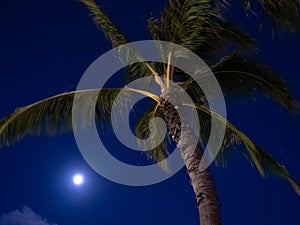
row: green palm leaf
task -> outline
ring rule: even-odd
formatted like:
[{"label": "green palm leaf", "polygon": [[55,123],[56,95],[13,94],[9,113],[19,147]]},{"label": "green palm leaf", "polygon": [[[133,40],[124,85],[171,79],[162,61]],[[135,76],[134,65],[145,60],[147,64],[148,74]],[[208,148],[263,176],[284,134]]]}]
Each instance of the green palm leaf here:
[{"label": "green palm leaf", "polygon": [[160,22],[160,39],[180,44],[181,40],[185,38],[190,38],[192,39],[198,36],[199,33],[208,26],[215,23],[214,19],[215,20],[221,18],[220,12],[217,9],[216,5],[219,4],[219,1],[209,0],[170,0],[161,17]]},{"label": "green palm leaf", "polygon": [[[79,0],[85,4],[93,16],[94,22],[104,33],[107,38],[111,41],[113,47],[117,47],[127,43],[129,43],[129,41],[124,34],[122,34],[118,28],[113,24],[109,18],[93,0]],[[152,75],[145,63],[137,63],[127,66],[127,68],[125,78],[126,81],[129,82],[137,78],[142,77],[148,76]],[[129,52],[128,51],[127,56],[133,56],[129,54],[133,54],[136,56],[142,60],[140,61],[144,61],[142,56],[133,48],[131,48]],[[122,57],[127,57],[125,56],[127,55],[124,56],[124,51]]]},{"label": "green palm leaf", "polygon": [[275,28],[282,29],[287,29],[291,31],[293,31],[300,28],[300,7],[299,9],[300,1],[298,0],[258,0],[258,1],[262,7],[263,11],[263,15],[265,13],[269,14],[273,22],[274,29]]},{"label": "green palm leaf", "polygon": [[111,42],[114,48],[120,45],[125,44],[129,42],[125,36],[119,30],[110,20],[108,17],[93,0],[80,0],[81,2],[85,4],[91,13],[93,17],[94,23],[103,31],[106,36]]},{"label": "green palm leaf", "polygon": [[[141,114],[136,123],[135,128],[135,133],[137,138],[141,139],[145,139],[150,137],[150,141],[148,144],[144,142],[143,143],[139,142],[138,143],[142,149],[151,149],[150,145],[151,146],[154,146],[157,141],[158,140],[164,135],[161,128],[157,127],[152,124],[154,132],[150,133],[150,121],[154,119],[156,117],[164,118],[164,116],[160,109],[160,107],[156,104],[152,104],[147,110],[146,112]],[[167,157],[168,157],[169,153],[167,146],[168,142],[170,142],[170,141],[167,136],[161,143],[151,150],[150,150],[146,152],[149,159],[153,159],[154,161],[159,163]],[[168,165],[160,165],[165,169],[167,169]]]},{"label": "green palm leaf", "polygon": [[[206,132],[204,141],[206,141],[210,130],[210,118],[211,116],[217,119],[222,123],[226,124],[226,131],[221,151],[220,151],[216,160],[217,165],[226,165],[226,161],[228,160],[228,155],[233,152],[238,153],[246,157],[251,164],[256,166],[262,176],[265,177],[268,175],[273,175],[281,177],[289,181],[289,182],[297,194],[300,195],[300,188],[292,178],[285,167],[277,161],[269,154],[257,145],[241,131],[237,129],[234,125],[217,113],[212,111],[204,106],[198,105],[196,107],[197,111],[198,109],[201,126],[201,131]],[[245,152],[242,148],[236,149],[234,145],[239,145],[239,144],[243,144],[245,148]],[[201,136],[203,138],[203,132]]]},{"label": "green palm leaf", "polygon": [[[72,130],[72,108],[75,91],[63,93],[37,102],[27,106],[16,109],[14,113],[4,118],[0,122],[0,147],[6,146],[13,142],[22,138],[27,135],[53,134]],[[84,90],[78,92],[78,98],[77,107],[82,108],[82,117],[87,123],[90,119],[91,111],[89,110],[96,110],[96,117],[98,123],[102,124],[110,121],[110,110],[115,98],[121,89],[119,87],[114,89],[102,89],[98,97],[99,90]],[[121,102],[114,102],[121,111],[126,107],[130,97],[129,96]],[[92,100],[97,97],[97,103],[95,108],[91,108]]]},{"label": "green palm leaf", "polygon": [[225,94],[232,94],[234,95],[241,94],[249,96],[255,99],[258,95],[260,93],[271,97],[275,100],[281,105],[286,108],[292,113],[296,113],[299,105],[295,98],[288,87],[286,83],[280,76],[275,73],[269,68],[261,63],[259,60],[247,57],[244,56],[238,53],[234,53],[222,58],[219,62],[211,67]]},{"label": "green palm leaf", "polygon": [[148,27],[154,39],[163,40],[175,43],[187,48],[193,51],[206,60],[212,54],[220,51],[228,46],[228,41],[235,45],[248,49],[253,49],[255,46],[255,42],[245,33],[231,24],[227,22],[221,14],[222,9],[221,1],[207,0],[187,0],[183,1],[177,0],[170,0],[160,19],[152,18],[148,20]]},{"label": "green palm leaf", "polygon": [[[273,72],[270,68],[263,64],[259,60],[246,56],[245,56],[238,52],[235,52],[222,58],[215,64],[211,66],[211,69],[219,83],[225,96],[229,95],[238,96],[247,96],[254,100],[262,94],[273,99],[282,106],[287,109],[290,113],[294,114],[298,113],[299,108],[299,104],[284,80],[280,76]],[[179,71],[176,75],[185,81],[177,83],[182,86],[191,97],[195,103],[206,105],[205,95],[199,86],[187,75]]]}]

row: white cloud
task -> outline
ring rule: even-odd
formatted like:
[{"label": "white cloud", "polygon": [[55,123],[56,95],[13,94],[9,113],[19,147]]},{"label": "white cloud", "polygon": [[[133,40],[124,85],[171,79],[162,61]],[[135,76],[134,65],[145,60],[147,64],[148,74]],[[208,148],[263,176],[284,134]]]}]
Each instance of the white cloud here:
[{"label": "white cloud", "polygon": [[17,209],[17,210],[7,213],[1,215],[0,218],[0,225],[58,225],[56,224],[55,224],[47,222],[47,220],[38,215],[29,208],[27,207],[23,207],[22,210]]}]

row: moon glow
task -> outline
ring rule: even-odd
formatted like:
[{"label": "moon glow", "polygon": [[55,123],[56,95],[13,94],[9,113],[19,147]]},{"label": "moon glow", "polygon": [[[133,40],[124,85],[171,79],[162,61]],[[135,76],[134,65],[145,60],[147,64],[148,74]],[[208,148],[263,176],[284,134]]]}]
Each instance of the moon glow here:
[{"label": "moon glow", "polygon": [[75,175],[74,175],[73,179],[73,183],[78,186],[82,184],[84,180],[83,176],[81,174],[77,174]]}]

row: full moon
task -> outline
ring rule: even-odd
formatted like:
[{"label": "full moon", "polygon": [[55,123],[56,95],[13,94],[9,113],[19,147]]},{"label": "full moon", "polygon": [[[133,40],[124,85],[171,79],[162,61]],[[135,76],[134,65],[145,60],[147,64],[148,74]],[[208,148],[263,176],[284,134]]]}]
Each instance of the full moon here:
[{"label": "full moon", "polygon": [[78,174],[74,175],[73,179],[73,183],[76,185],[81,185],[83,183],[84,179],[82,175],[81,174]]}]

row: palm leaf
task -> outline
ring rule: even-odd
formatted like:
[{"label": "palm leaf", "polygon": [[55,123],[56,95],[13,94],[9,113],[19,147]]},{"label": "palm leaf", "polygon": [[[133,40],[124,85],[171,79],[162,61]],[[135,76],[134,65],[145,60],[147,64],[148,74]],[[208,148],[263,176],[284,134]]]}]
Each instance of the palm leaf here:
[{"label": "palm leaf", "polygon": [[275,73],[269,68],[261,63],[259,60],[247,57],[245,57],[238,53],[234,53],[222,58],[219,62],[211,67],[225,94],[231,94],[235,95],[239,94],[243,94],[255,99],[258,93],[261,93],[267,96],[271,97],[275,100],[281,105],[286,108],[292,113],[296,113],[299,105],[295,98],[288,87],[286,83],[280,76]]},{"label": "palm leaf", "polygon": [[111,42],[114,48],[115,47],[125,44],[129,42],[125,36],[119,30],[110,20],[108,17],[93,0],[79,0],[83,3],[84,3],[91,13],[93,17],[94,23],[103,31],[106,36]]},{"label": "palm leaf", "polygon": [[[22,138],[27,135],[53,134],[72,130],[72,112],[73,102],[75,91],[63,93],[37,102],[27,106],[16,109],[14,113],[4,118],[0,122],[0,147],[6,146],[13,142]],[[101,124],[110,122],[110,110],[115,98],[121,89],[119,88],[114,89],[102,89],[98,97],[99,90],[84,90],[78,92],[78,98],[77,107],[82,109],[82,116],[85,122],[96,118],[90,118],[91,110],[96,110],[96,116],[97,122]],[[128,102],[129,96],[121,102],[116,102],[118,108],[122,111],[122,108],[125,108]],[[91,108],[92,100],[92,99],[97,98],[97,103],[95,108]]]},{"label": "palm leaf", "polygon": [[[164,118],[164,116],[159,107],[158,104],[152,104],[147,110],[146,112],[141,114],[141,115],[138,119],[135,126],[135,133],[138,139],[145,139],[150,137],[150,142],[148,143],[143,142],[138,142],[138,143],[142,149],[151,149],[151,146],[154,146],[157,141],[158,140],[163,136],[161,127],[152,127],[152,128],[155,132],[150,133],[150,121],[154,119],[156,117]],[[169,154],[167,146],[169,140],[167,135],[167,137],[161,143],[151,150],[147,151],[146,153],[149,158],[159,163],[160,162],[166,158],[167,158]],[[165,169],[167,169],[168,165],[160,165]],[[153,123],[152,126],[154,125]]]},{"label": "palm leaf", "polygon": [[[85,4],[93,16],[94,22],[104,33],[107,38],[111,41],[113,47],[118,47],[123,45],[129,43],[129,41],[124,34],[122,34],[118,28],[113,24],[109,18],[93,0],[79,0]],[[153,74],[149,70],[145,63],[135,63],[128,66],[126,71],[125,78],[126,82],[129,82],[135,79],[142,77],[150,76]],[[122,59],[130,57],[132,58],[132,54],[144,61],[142,56],[131,46],[130,52],[128,48],[121,53]]]},{"label": "palm leaf", "polygon": [[269,14],[273,22],[273,28],[278,29],[287,29],[291,31],[293,31],[300,28],[300,12],[299,7],[300,1],[298,0],[258,0],[263,10],[263,13],[265,13]]},{"label": "palm leaf", "polygon": [[[255,165],[258,170],[263,177],[265,177],[268,175],[275,175],[288,180],[291,185],[297,194],[300,195],[300,188],[291,177],[286,168],[281,164],[277,161],[269,154],[257,145],[241,131],[237,129],[234,125],[217,113],[212,111],[204,106],[196,105],[196,109],[198,110],[201,124],[201,131],[206,133],[204,141],[205,143],[210,132],[210,125],[209,121],[211,116],[217,119],[226,125],[226,130],[222,148],[218,155],[216,161],[217,165],[226,165],[226,159],[231,152],[239,153],[248,159],[251,165]],[[238,149],[234,147],[239,144],[243,144],[245,148],[244,150],[240,148]],[[203,137],[203,135],[200,136]]]},{"label": "palm leaf", "polygon": [[177,0],[170,0],[160,19],[152,18],[148,20],[148,27],[154,39],[167,41],[175,43],[192,50],[205,60],[214,53],[219,52],[223,49],[230,43],[248,49],[253,49],[255,45],[254,41],[248,35],[227,22],[222,16],[221,13],[223,7],[220,1],[208,0],[187,0],[183,1]]},{"label": "palm leaf", "polygon": [[183,0],[185,1],[177,0],[170,0],[163,13],[160,20],[161,25],[160,32],[160,37],[164,40],[180,44],[180,40],[186,36],[191,38],[195,38],[207,25],[214,24],[214,20],[221,17],[220,13],[214,5],[219,4],[219,1],[209,0]]},{"label": "palm leaf", "polygon": [[[183,1],[177,0],[170,0],[160,19],[154,18],[150,18],[148,21],[148,28],[154,40],[162,40],[176,43],[193,51],[208,63],[214,62],[217,55],[230,48],[249,50],[256,50],[256,46],[255,41],[239,28],[229,23],[220,15],[223,8],[219,1],[207,0],[187,0]],[[155,67],[161,73],[165,73],[165,68],[157,63],[156,62]],[[183,73],[175,69],[174,76],[179,77],[182,81],[184,77],[180,77]],[[136,68],[137,74],[143,72],[142,69]],[[161,52],[161,56],[166,53]]]},{"label": "palm leaf", "polygon": [[[299,108],[299,104],[284,80],[280,76],[275,73],[268,67],[262,64],[259,60],[245,56],[238,52],[235,52],[222,58],[215,64],[211,66],[211,69],[219,83],[225,96],[229,95],[238,96],[247,96],[255,100],[261,94],[272,98],[291,113],[294,114],[298,113]],[[199,86],[187,75],[182,72],[178,72],[176,75],[180,77],[184,82],[177,83],[182,86],[191,97],[195,103],[207,105],[205,95]]]}]

